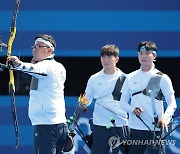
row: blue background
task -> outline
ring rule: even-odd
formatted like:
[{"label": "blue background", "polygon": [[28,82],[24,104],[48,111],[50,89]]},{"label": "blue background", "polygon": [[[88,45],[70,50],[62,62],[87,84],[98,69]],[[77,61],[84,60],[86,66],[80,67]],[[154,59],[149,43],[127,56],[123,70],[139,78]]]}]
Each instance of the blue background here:
[{"label": "blue background", "polygon": [[[145,0],[80,0],[21,0],[17,21],[17,34],[13,46],[13,54],[20,56],[31,56],[31,51],[30,47],[34,44],[34,37],[39,33],[48,33],[54,36],[57,44],[56,56],[69,57],[98,57],[100,47],[108,43],[112,43],[118,45],[121,50],[121,57],[136,57],[136,47],[139,42],[143,40],[151,40],[155,41],[160,51],[158,54],[159,57],[180,57],[180,48],[178,44],[180,41],[180,0],[153,0],[149,1]],[[3,38],[4,42],[7,42],[9,35],[9,29],[11,24],[12,12],[14,6],[15,0],[0,0],[0,34]],[[0,55],[0,56],[4,56],[5,53]]]},{"label": "blue background", "polygon": [[[180,54],[180,48],[179,44],[180,40],[180,0],[150,0],[152,1],[145,0],[21,0],[17,21],[17,32],[15,40],[13,44],[13,55],[29,58],[31,57],[31,47],[34,43],[34,37],[39,33],[47,33],[53,35],[57,43],[56,57],[69,58],[74,59],[79,62],[82,66],[89,68],[89,66],[84,65],[82,58],[86,60],[86,65],[88,62],[88,58],[95,58],[99,59],[99,51],[100,47],[106,44],[115,44],[120,47],[120,58],[137,58],[136,45],[143,40],[151,40],[155,41],[158,47],[158,58],[165,59],[170,58],[174,63],[175,68],[170,71],[174,71],[178,72],[176,63],[179,62]],[[0,94],[0,154],[33,154],[33,128],[27,114],[28,100],[28,96],[16,96],[17,111],[20,130],[20,145],[18,149],[14,148],[15,140],[14,130],[12,121],[9,96]],[[5,43],[8,41],[12,15],[15,0],[0,0],[0,35]],[[66,96],[67,118],[73,114],[77,101],[77,96],[71,93],[70,97],[68,92]],[[180,153],[180,130],[178,129],[173,134],[173,138],[177,141],[175,146],[169,147],[166,150],[168,154],[173,153]],[[81,119],[83,131],[88,133],[89,129],[87,121],[92,115],[93,107],[90,107],[89,111],[82,116],[85,117]],[[76,142],[76,151],[78,154],[85,153],[82,147],[83,143],[77,135]],[[4,50],[0,55],[0,60],[6,57],[6,53]],[[4,88],[4,80],[0,79],[0,89]],[[180,116],[180,108],[178,104],[178,108],[174,116]],[[176,86],[175,92],[179,93],[180,89]],[[177,104],[180,102],[179,95],[177,95]],[[164,63],[164,70],[168,64],[170,63]],[[177,86],[179,82],[178,79],[174,85]],[[76,91],[76,87],[72,87],[72,91]],[[92,67],[88,72],[92,71]],[[179,76],[171,76],[174,78]],[[3,71],[0,75],[3,76]],[[85,74],[89,77],[90,74]]]}]

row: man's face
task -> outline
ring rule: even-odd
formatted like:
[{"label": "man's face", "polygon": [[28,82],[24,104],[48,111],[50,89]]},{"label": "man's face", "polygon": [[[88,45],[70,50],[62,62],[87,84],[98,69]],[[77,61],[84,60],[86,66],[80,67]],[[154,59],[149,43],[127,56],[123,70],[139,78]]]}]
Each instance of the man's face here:
[{"label": "man's face", "polygon": [[110,56],[104,55],[102,56],[101,57],[101,63],[104,69],[108,70],[111,69],[109,70],[116,68],[116,63],[118,62],[119,58],[120,57],[116,57],[112,55]]},{"label": "man's face", "polygon": [[37,61],[41,61],[48,56],[49,56],[50,49],[49,46],[42,42],[36,42],[36,45],[35,43],[32,49],[32,51],[33,59]]},{"label": "man's face", "polygon": [[155,54],[151,52],[146,50],[141,50],[143,51],[138,52],[138,57],[139,61],[142,66],[151,66],[154,61],[156,57],[156,54]]}]

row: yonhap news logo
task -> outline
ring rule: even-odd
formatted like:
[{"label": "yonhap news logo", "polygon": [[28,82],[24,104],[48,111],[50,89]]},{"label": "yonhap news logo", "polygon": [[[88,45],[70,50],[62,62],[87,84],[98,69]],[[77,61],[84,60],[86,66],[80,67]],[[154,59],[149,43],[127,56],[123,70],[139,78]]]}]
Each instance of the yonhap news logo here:
[{"label": "yonhap news logo", "polygon": [[121,137],[117,136],[112,136],[109,140],[108,142],[110,147],[113,149],[117,148],[119,146],[124,145],[128,145],[128,146],[132,145],[136,145],[139,146],[137,145],[141,146],[139,145],[147,146],[145,145],[150,146],[161,146],[159,145],[167,146],[172,145],[172,146],[176,144],[176,140],[156,140],[158,139],[154,140],[129,140],[131,139],[127,140],[123,140],[119,138]]}]

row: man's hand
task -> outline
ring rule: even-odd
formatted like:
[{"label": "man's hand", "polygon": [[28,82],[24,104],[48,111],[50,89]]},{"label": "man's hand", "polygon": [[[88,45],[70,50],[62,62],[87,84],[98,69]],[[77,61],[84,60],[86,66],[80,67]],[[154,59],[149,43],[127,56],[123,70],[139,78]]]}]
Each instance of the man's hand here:
[{"label": "man's hand", "polygon": [[21,61],[17,58],[19,57],[13,56],[9,57],[7,59],[11,64],[12,62],[13,66],[17,67],[21,65]]},{"label": "man's hand", "polygon": [[140,116],[140,115],[143,111],[141,108],[137,107],[133,110],[133,113],[138,116]]},{"label": "man's hand", "polygon": [[167,133],[168,131],[168,127],[166,122],[164,118],[159,118],[158,120],[158,124],[161,125],[163,131],[165,129]]}]

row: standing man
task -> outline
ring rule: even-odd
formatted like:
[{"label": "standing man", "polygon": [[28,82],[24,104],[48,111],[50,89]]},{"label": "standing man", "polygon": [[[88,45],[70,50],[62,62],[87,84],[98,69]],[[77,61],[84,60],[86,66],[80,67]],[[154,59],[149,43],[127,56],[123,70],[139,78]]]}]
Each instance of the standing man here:
[{"label": "standing man", "polygon": [[[100,58],[103,69],[90,77],[88,81],[87,86],[85,92],[85,98],[91,103],[95,98],[95,104],[93,114],[93,124],[92,129],[93,139],[92,143],[91,154],[109,154],[110,148],[109,142],[111,142],[110,138],[117,135],[123,138],[124,136],[122,128],[125,125],[127,125],[127,114],[119,107],[120,93],[121,88],[125,78],[125,74],[119,68],[115,67],[119,60],[119,50],[117,46],[113,45],[106,45],[102,47],[100,54]],[[122,147],[119,146],[113,149],[113,154],[118,154],[119,150],[123,151]],[[116,126],[112,125],[111,118],[115,121]]]},{"label": "standing man", "polygon": [[32,63],[27,63],[20,61],[17,57],[13,56],[9,59],[14,67],[23,71],[28,71],[45,74],[47,76],[44,76],[32,73],[27,73],[32,75],[32,79],[30,89],[29,112],[29,117],[34,127],[34,154],[61,154],[68,131],[68,128],[66,124],[65,110],[64,91],[64,84],[66,77],[66,70],[62,64],[54,60],[54,51],[56,47],[56,43],[53,37],[46,34],[36,36],[34,44],[32,47],[32,52],[33,56]]},{"label": "standing man", "polygon": [[[154,63],[157,56],[156,51],[157,53],[157,48],[154,42],[148,41],[143,41],[138,44],[138,57],[140,65],[140,69],[137,70],[127,75],[126,79],[121,90],[122,94],[120,102],[124,110],[129,113],[129,118],[128,125],[130,128],[130,139],[136,141],[140,141],[138,145],[133,145],[129,146],[129,154],[143,154],[148,146],[149,154],[159,154],[159,152],[164,152],[164,149],[161,144],[154,146],[152,140],[157,139],[155,135],[161,135],[161,130],[167,129],[167,126],[171,119],[173,114],[176,109],[176,102],[173,88],[172,83],[169,77],[161,72],[156,68]],[[163,99],[164,97],[167,103],[167,107],[165,111],[164,110]],[[153,135],[153,130],[155,131]],[[129,102],[130,100],[130,106]]]}]

